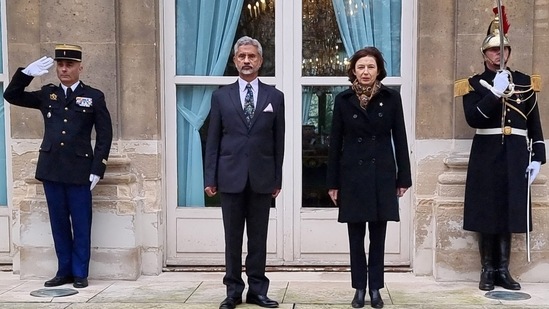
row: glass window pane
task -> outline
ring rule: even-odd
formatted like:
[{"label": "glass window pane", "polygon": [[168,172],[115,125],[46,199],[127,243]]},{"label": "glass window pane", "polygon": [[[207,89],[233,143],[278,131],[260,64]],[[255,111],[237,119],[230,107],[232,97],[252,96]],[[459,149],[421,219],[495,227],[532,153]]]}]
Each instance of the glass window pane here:
[{"label": "glass window pane", "polygon": [[401,37],[400,33],[402,0],[303,0],[303,18],[302,29],[303,33],[302,52],[302,76],[346,76],[346,67],[347,61],[355,51],[367,46],[375,46],[382,52],[387,63],[386,67],[388,76],[400,76],[400,69]]},{"label": "glass window pane", "polygon": [[334,100],[335,96],[340,92],[346,90],[349,86],[303,86],[302,91],[302,181],[302,203],[303,207],[334,207],[327,193],[326,180],[327,162],[329,142],[329,135],[330,131]]},{"label": "glass window pane", "polygon": [[303,22],[302,23],[302,36],[303,40],[302,47],[302,76],[346,76],[346,66],[347,56],[340,35],[332,0],[303,0],[302,5]]},{"label": "glass window pane", "polygon": [[[327,194],[326,179],[328,150],[334,102],[336,95],[344,90],[348,89],[348,86],[304,86],[302,89],[302,203],[303,207],[335,207]],[[390,87],[400,92],[400,86],[390,86]]]},{"label": "glass window pane", "polygon": [[274,28],[274,0],[187,0],[176,0],[176,75],[203,76],[237,76],[238,74],[232,60],[232,51],[235,41],[242,36],[247,35],[259,40],[263,48],[264,62],[259,75],[266,76],[274,76]]}]

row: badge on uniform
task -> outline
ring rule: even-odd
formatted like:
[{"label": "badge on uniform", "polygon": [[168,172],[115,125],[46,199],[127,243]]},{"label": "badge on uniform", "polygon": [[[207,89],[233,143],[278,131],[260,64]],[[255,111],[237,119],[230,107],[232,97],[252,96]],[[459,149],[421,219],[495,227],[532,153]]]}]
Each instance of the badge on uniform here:
[{"label": "badge on uniform", "polygon": [[50,100],[57,100],[57,95],[55,93],[51,93],[50,96]]},{"label": "badge on uniform", "polygon": [[91,107],[93,105],[92,102],[92,98],[82,97],[76,97],[76,104],[81,107]]}]

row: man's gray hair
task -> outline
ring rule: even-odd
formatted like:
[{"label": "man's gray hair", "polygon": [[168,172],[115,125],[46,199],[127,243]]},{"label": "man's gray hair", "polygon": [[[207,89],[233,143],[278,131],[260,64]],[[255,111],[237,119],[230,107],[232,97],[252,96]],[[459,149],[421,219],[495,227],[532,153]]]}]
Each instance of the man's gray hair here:
[{"label": "man's gray hair", "polygon": [[234,54],[236,55],[237,52],[239,47],[245,45],[251,45],[255,46],[258,50],[258,52],[262,58],[262,47],[259,41],[248,36],[244,36],[240,38],[239,38],[237,42],[235,43],[234,48]]}]

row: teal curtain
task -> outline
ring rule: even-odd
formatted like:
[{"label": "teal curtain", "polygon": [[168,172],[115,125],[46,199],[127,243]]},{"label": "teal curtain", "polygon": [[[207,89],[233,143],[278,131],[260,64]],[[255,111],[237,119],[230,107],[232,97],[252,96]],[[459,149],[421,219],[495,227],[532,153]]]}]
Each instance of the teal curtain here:
[{"label": "teal curtain", "polygon": [[[230,55],[244,0],[176,0],[176,75],[204,76],[222,76]],[[202,126],[209,112],[211,95],[216,87],[208,86],[178,86],[177,91],[177,160],[178,206],[201,207],[205,206],[203,175],[202,148],[199,130]]]},{"label": "teal curtain", "polygon": [[349,58],[358,50],[367,46],[374,46],[382,52],[386,63],[386,68],[388,76],[400,76],[401,28],[401,20],[402,0],[333,0],[333,4],[339,29],[345,49]]}]

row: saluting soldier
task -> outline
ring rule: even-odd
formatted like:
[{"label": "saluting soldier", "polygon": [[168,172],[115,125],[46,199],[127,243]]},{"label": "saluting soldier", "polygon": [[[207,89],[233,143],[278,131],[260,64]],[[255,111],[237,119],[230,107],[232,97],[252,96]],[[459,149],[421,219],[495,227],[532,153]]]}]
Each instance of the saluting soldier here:
[{"label": "saluting soldier", "polygon": [[[90,256],[92,213],[92,196],[91,191],[104,174],[112,140],[112,127],[110,115],[107,109],[104,94],[99,90],[84,84],[79,77],[83,69],[82,62],[82,48],[76,45],[60,44],[55,46],[55,59],[46,56],[29,64],[26,68],[19,68],[14,75],[3,96],[9,103],[24,107],[38,109],[44,118],[44,136],[40,148],[35,178],[42,181],[46,197],[55,249],[58,261],[58,269],[54,278],[45,282],[46,287],[59,286],[71,282],[75,288],[87,287]],[[47,73],[56,60],[56,70],[60,85],[49,84],[36,91],[28,92],[24,90],[34,78]],[[96,137],[95,148],[91,143],[92,127],[95,127]]]},{"label": "saluting soldier", "polygon": [[[514,280],[509,272],[509,267],[512,233],[526,233],[528,228],[532,226],[527,220],[527,213],[530,207],[527,194],[530,186],[539,172],[541,166],[546,160],[544,140],[540,121],[539,106],[536,93],[539,89],[540,81],[539,76],[532,77],[520,72],[511,70],[506,64],[511,53],[511,46],[507,37],[508,24],[505,18],[502,18],[503,42],[500,38],[499,19],[497,16],[491,23],[481,47],[485,68],[484,72],[466,80],[455,82],[456,95],[463,95],[463,107],[467,123],[476,130],[472,143],[467,174],[464,207],[464,230],[479,232],[479,248],[482,267],[479,284],[479,290],[494,290],[494,285],[513,290],[518,290],[522,287]],[[502,55],[500,44],[504,46]]]}]

